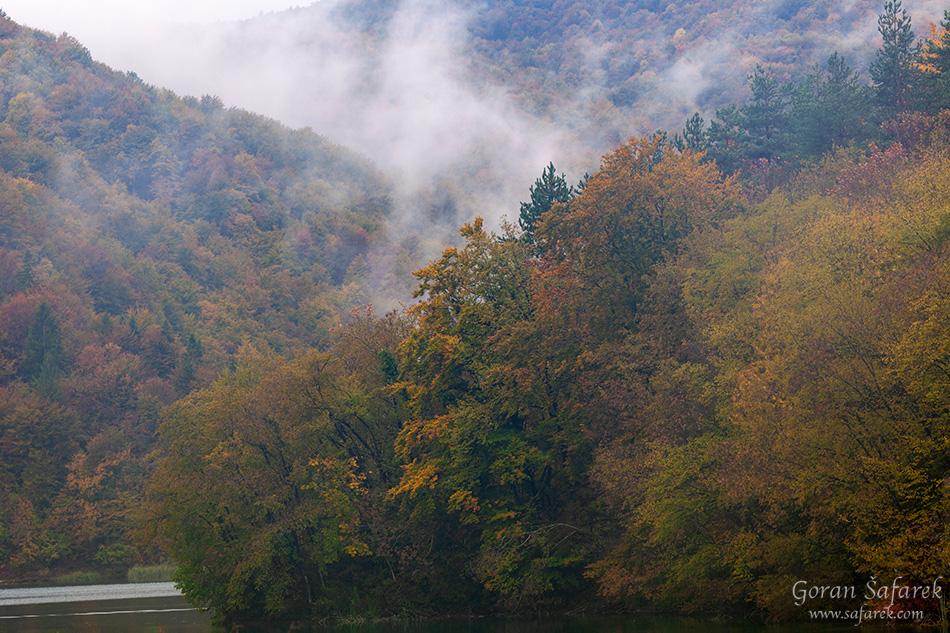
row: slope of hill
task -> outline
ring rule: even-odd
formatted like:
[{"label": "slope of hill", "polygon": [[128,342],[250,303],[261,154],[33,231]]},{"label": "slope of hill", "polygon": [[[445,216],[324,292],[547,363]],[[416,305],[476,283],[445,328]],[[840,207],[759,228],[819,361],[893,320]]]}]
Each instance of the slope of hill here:
[{"label": "slope of hill", "polygon": [[465,242],[420,271],[414,323],[364,314],[342,331],[342,346],[287,363],[249,354],[211,387],[181,399],[165,414],[146,510],[153,536],[177,562],[186,598],[236,621],[469,614],[588,612],[603,609],[803,620],[825,608],[850,621],[938,622],[947,548],[948,488],[950,268],[950,115],[915,116],[919,136],[884,150],[837,149],[757,203],[701,154],[664,147],[660,138],[632,140],[609,153],[580,193],[542,213],[532,240],[489,233],[480,219],[460,229]]},{"label": "slope of hill", "polygon": [[696,110],[708,115],[744,93],[746,78],[758,63],[772,66],[778,75],[797,80],[837,49],[855,67],[865,67],[877,45],[876,19],[880,3],[865,0],[844,6],[829,1],[725,2],[714,0],[679,2],[644,0],[636,2],[540,2],[508,0],[494,3],[473,18],[471,47],[485,73],[501,73],[523,99],[523,103],[559,120],[565,111],[575,113],[572,123],[580,124],[589,140],[613,145],[631,134],[647,134],[658,128],[677,129]]},{"label": "slope of hill", "polygon": [[223,106],[213,97],[183,99],[95,62],[81,44],[67,36],[54,37],[19,25],[4,16],[0,24],[0,579],[94,561],[105,568],[128,566],[141,556],[130,547],[128,513],[136,506],[160,408],[211,381],[243,347],[257,346],[288,357],[326,341],[330,328],[366,299],[374,284],[400,285],[387,273],[401,251],[381,230],[391,207],[387,180],[365,159],[308,130],[293,131],[272,120]]},{"label": "slope of hill", "polygon": [[[917,579],[939,573],[946,512],[945,300],[947,116],[904,113],[880,137],[890,148],[840,149],[801,171],[787,156],[806,146],[814,159],[831,147],[810,114],[854,115],[871,93],[847,71],[814,74],[794,96],[732,109],[731,125],[694,136],[716,154],[790,169],[752,195],[703,155],[656,137],[630,140],[605,156],[600,169],[537,222],[536,242],[508,229],[498,237],[479,220],[462,227],[464,243],[420,271],[414,319],[357,312],[348,327],[332,326],[379,288],[402,298],[411,252],[442,238],[391,230],[450,223],[488,200],[505,200],[496,183],[556,147],[593,147],[633,126],[646,103],[678,108],[662,95],[687,51],[700,55],[720,20],[758,19],[765,38],[748,37],[735,77],[754,61],[782,63],[772,72],[797,77],[822,50],[819,22],[859,31],[868,11],[834,14],[830,5],[677,6],[510,4],[470,8],[365,2],[312,7],[243,24],[227,51],[282,69],[266,38],[296,20],[290,49],[352,64],[312,68],[313,84],[296,82],[301,108],[329,103],[341,121],[370,121],[364,139],[403,171],[389,183],[367,160],[317,135],[224,106],[218,97],[181,98],[98,64],[75,39],[39,33],[0,17],[0,559],[0,579],[52,575],[88,564],[111,573],[162,556],[134,545],[134,527],[147,524],[151,542],[176,559],[189,599],[237,618],[319,617],[365,609],[384,614],[472,609],[488,612],[638,604],[648,595],[662,608],[792,613],[773,588],[801,570],[844,583],[907,566]],[[740,94],[703,92],[709,66],[682,103],[742,101]],[[760,153],[762,136],[775,141],[776,120],[790,125],[784,147]],[[835,139],[868,141],[864,118]],[[625,50],[644,51],[638,65],[620,65]],[[933,69],[941,91],[950,66]],[[767,93],[779,85],[762,70]]]},{"label": "slope of hill", "polygon": [[[598,155],[632,135],[648,135],[658,128],[678,130],[695,110],[709,121],[717,108],[747,98],[747,79],[758,63],[770,65],[780,79],[800,80],[837,50],[852,68],[866,70],[880,42],[875,20],[883,5],[876,0],[841,3],[799,0],[667,2],[615,2],[508,0],[475,3],[461,2],[337,0],[239,22],[192,29],[181,27],[126,46],[126,55],[147,80],[185,92],[208,92],[295,125],[310,125],[339,142],[358,149],[386,168],[402,171],[406,196],[394,200],[409,216],[416,199],[412,192],[437,190],[452,197],[458,223],[478,214],[495,218],[516,212],[519,198],[550,159],[575,179],[596,167]],[[943,9],[929,1],[907,3],[920,36]]]}]

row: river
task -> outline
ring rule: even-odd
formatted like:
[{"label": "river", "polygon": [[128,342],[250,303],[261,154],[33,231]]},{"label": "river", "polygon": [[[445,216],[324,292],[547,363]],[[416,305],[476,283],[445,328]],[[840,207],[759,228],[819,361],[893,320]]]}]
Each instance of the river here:
[{"label": "river", "polygon": [[[221,631],[212,625],[208,615],[189,607],[172,583],[138,583],[132,584],[11,589],[0,590],[0,633],[211,633]],[[425,622],[403,622],[392,624],[357,624],[332,627],[283,626],[253,627],[242,630],[246,633],[286,633],[292,630],[296,633],[841,633],[858,630],[852,622],[793,624],[769,627],[747,623],[721,622],[705,619],[628,617],[577,617],[544,620],[504,621],[483,619]],[[891,627],[886,628],[866,626],[859,630],[892,633],[904,633],[918,629]],[[939,626],[927,630],[939,633]]]},{"label": "river", "polygon": [[212,630],[209,616],[190,607],[171,582],[104,585],[5,589],[0,590],[0,632],[7,633],[150,633],[154,632],[207,633]]}]

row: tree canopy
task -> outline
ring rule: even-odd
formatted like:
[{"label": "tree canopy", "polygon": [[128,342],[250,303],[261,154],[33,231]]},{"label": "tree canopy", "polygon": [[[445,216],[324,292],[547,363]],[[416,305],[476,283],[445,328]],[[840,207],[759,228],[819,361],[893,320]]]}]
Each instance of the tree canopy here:
[{"label": "tree canopy", "polygon": [[[172,561],[186,599],[231,621],[458,614],[532,614],[611,609],[739,615],[776,620],[808,617],[789,589],[803,577],[834,586],[936,582],[945,570],[947,551],[950,318],[950,112],[942,108],[947,19],[916,54],[900,4],[888,2],[878,24],[884,41],[870,86],[837,52],[793,80],[760,65],[749,76],[750,100],[720,109],[708,128],[698,113],[670,143],[666,131],[617,143],[576,189],[549,164],[522,203],[518,226],[473,220],[460,227],[459,241],[415,272],[414,304],[379,315],[365,300],[384,253],[410,261],[383,230],[388,209],[386,180],[362,160],[306,130],[296,132],[207,98],[181,99],[95,64],[74,40],[37,34],[0,17],[0,85],[5,93],[0,133],[0,578],[46,577],[84,563],[115,571],[143,562]],[[894,608],[921,609],[923,622],[938,621],[940,603],[900,598]],[[910,53],[917,82],[895,78]]]}]

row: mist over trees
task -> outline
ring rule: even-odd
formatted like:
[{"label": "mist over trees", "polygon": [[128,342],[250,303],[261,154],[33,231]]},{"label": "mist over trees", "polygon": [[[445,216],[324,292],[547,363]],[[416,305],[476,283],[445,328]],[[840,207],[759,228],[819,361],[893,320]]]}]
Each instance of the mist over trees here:
[{"label": "mist over trees", "polygon": [[[713,117],[683,115],[684,129],[618,142],[575,187],[550,163],[524,192],[517,224],[470,219],[455,242],[407,279],[421,236],[386,231],[396,182],[363,158],[315,134],[225,106],[218,97],[182,98],[96,63],[78,41],[42,34],[0,17],[0,560],[0,579],[48,579],[79,568],[119,576],[132,565],[171,562],[186,599],[228,622],[364,617],[561,613],[611,610],[717,614],[780,620],[806,617],[790,591],[796,579],[834,586],[936,582],[947,564],[948,381],[950,114],[946,87],[949,13],[919,45],[900,2],[887,2],[877,22],[882,45],[867,65],[854,69],[838,51],[790,75],[775,65],[755,65],[747,74],[747,94],[717,108]],[[363,3],[347,18],[371,34],[393,17],[386,4]],[[394,311],[367,305],[382,290],[415,302]],[[899,599],[896,607],[923,609],[925,622],[939,619],[939,603]],[[501,20],[483,38],[515,38]],[[501,17],[530,7],[510,2],[496,7]],[[818,9],[786,5],[784,20]],[[518,27],[551,32],[539,18]]]},{"label": "mist over trees", "polygon": [[364,159],[307,130],[293,132],[268,119],[224,107],[216,97],[181,98],[96,63],[79,43],[68,36],[52,37],[0,17],[0,279],[0,460],[5,474],[0,491],[0,578],[7,580],[33,574],[64,573],[81,564],[95,564],[106,576],[156,556],[134,546],[131,536],[161,409],[194,390],[211,385],[247,345],[258,345],[288,357],[329,341],[331,327],[378,288],[373,275],[399,288],[399,257],[409,257],[380,230],[390,209],[388,181]]},{"label": "mist over trees", "polygon": [[[333,0],[243,21],[211,25],[151,26],[141,33],[86,25],[83,40],[94,51],[112,52],[114,60],[149,81],[183,94],[217,93],[227,103],[265,114],[295,127],[309,126],[339,143],[356,149],[396,177],[394,229],[419,221],[419,206],[433,202],[444,221],[422,233],[439,235],[425,257],[436,257],[442,245],[454,239],[457,226],[479,214],[495,227],[503,215],[513,216],[527,188],[550,161],[573,178],[596,168],[600,154],[632,136],[648,136],[658,128],[675,130],[696,110],[709,122],[720,107],[746,100],[746,79],[758,64],[771,67],[779,81],[799,81],[836,51],[853,68],[865,74],[878,49],[880,0],[859,0],[845,4],[821,0],[653,2],[525,1],[462,2]],[[938,21],[944,7],[918,0],[911,9],[923,36],[927,19]]]}]

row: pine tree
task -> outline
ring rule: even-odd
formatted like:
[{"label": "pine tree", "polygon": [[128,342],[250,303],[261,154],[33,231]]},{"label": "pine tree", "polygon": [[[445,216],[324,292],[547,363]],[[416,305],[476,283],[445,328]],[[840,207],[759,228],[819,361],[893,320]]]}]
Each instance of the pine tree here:
[{"label": "pine tree", "polygon": [[51,381],[58,373],[62,365],[62,343],[59,325],[50,307],[46,302],[42,302],[37,309],[28,333],[24,352],[23,369],[24,377],[28,380],[43,378],[45,383]]},{"label": "pine tree", "polygon": [[749,86],[752,93],[752,101],[741,108],[748,143],[747,158],[774,161],[784,159],[789,150],[788,117],[789,87],[780,85],[771,70],[759,65],[749,79]]},{"label": "pine tree", "polygon": [[878,29],[883,39],[883,47],[877,51],[876,59],[868,69],[874,84],[877,100],[886,119],[898,113],[910,110],[913,105],[914,96],[919,78],[916,64],[920,50],[920,44],[915,42],[915,36],[911,26],[911,19],[906,10],[901,8],[901,0],[890,0],[884,4],[884,12],[878,18]]},{"label": "pine tree", "polygon": [[20,268],[15,275],[15,289],[18,291],[27,290],[33,286],[35,282],[34,267],[35,261],[31,252],[27,250],[23,254]]},{"label": "pine tree", "polygon": [[563,175],[557,175],[555,166],[551,162],[529,190],[531,201],[521,203],[519,223],[525,234],[525,239],[529,242],[534,243],[534,233],[536,225],[541,216],[552,208],[555,203],[568,203],[573,195],[573,188],[568,186]]},{"label": "pine tree", "polygon": [[748,165],[750,161],[764,161],[771,164],[784,162],[791,153],[791,140],[788,109],[791,89],[789,85],[781,85],[768,68],[758,65],[748,79],[752,100],[741,107],[730,105],[716,111],[716,116],[705,135],[706,145],[710,155],[725,172],[731,173]]},{"label": "pine tree", "polygon": [[686,123],[682,136],[682,146],[679,150],[688,149],[695,152],[705,151],[708,146],[708,140],[707,135],[704,129],[705,121],[697,111]]},{"label": "pine tree", "polygon": [[846,146],[850,141],[867,136],[867,122],[873,115],[869,88],[861,84],[858,73],[853,70],[836,51],[828,58],[826,71],[816,65],[814,70],[795,90],[792,100],[792,122],[795,135],[795,144],[802,156],[819,156],[835,146]]}]

